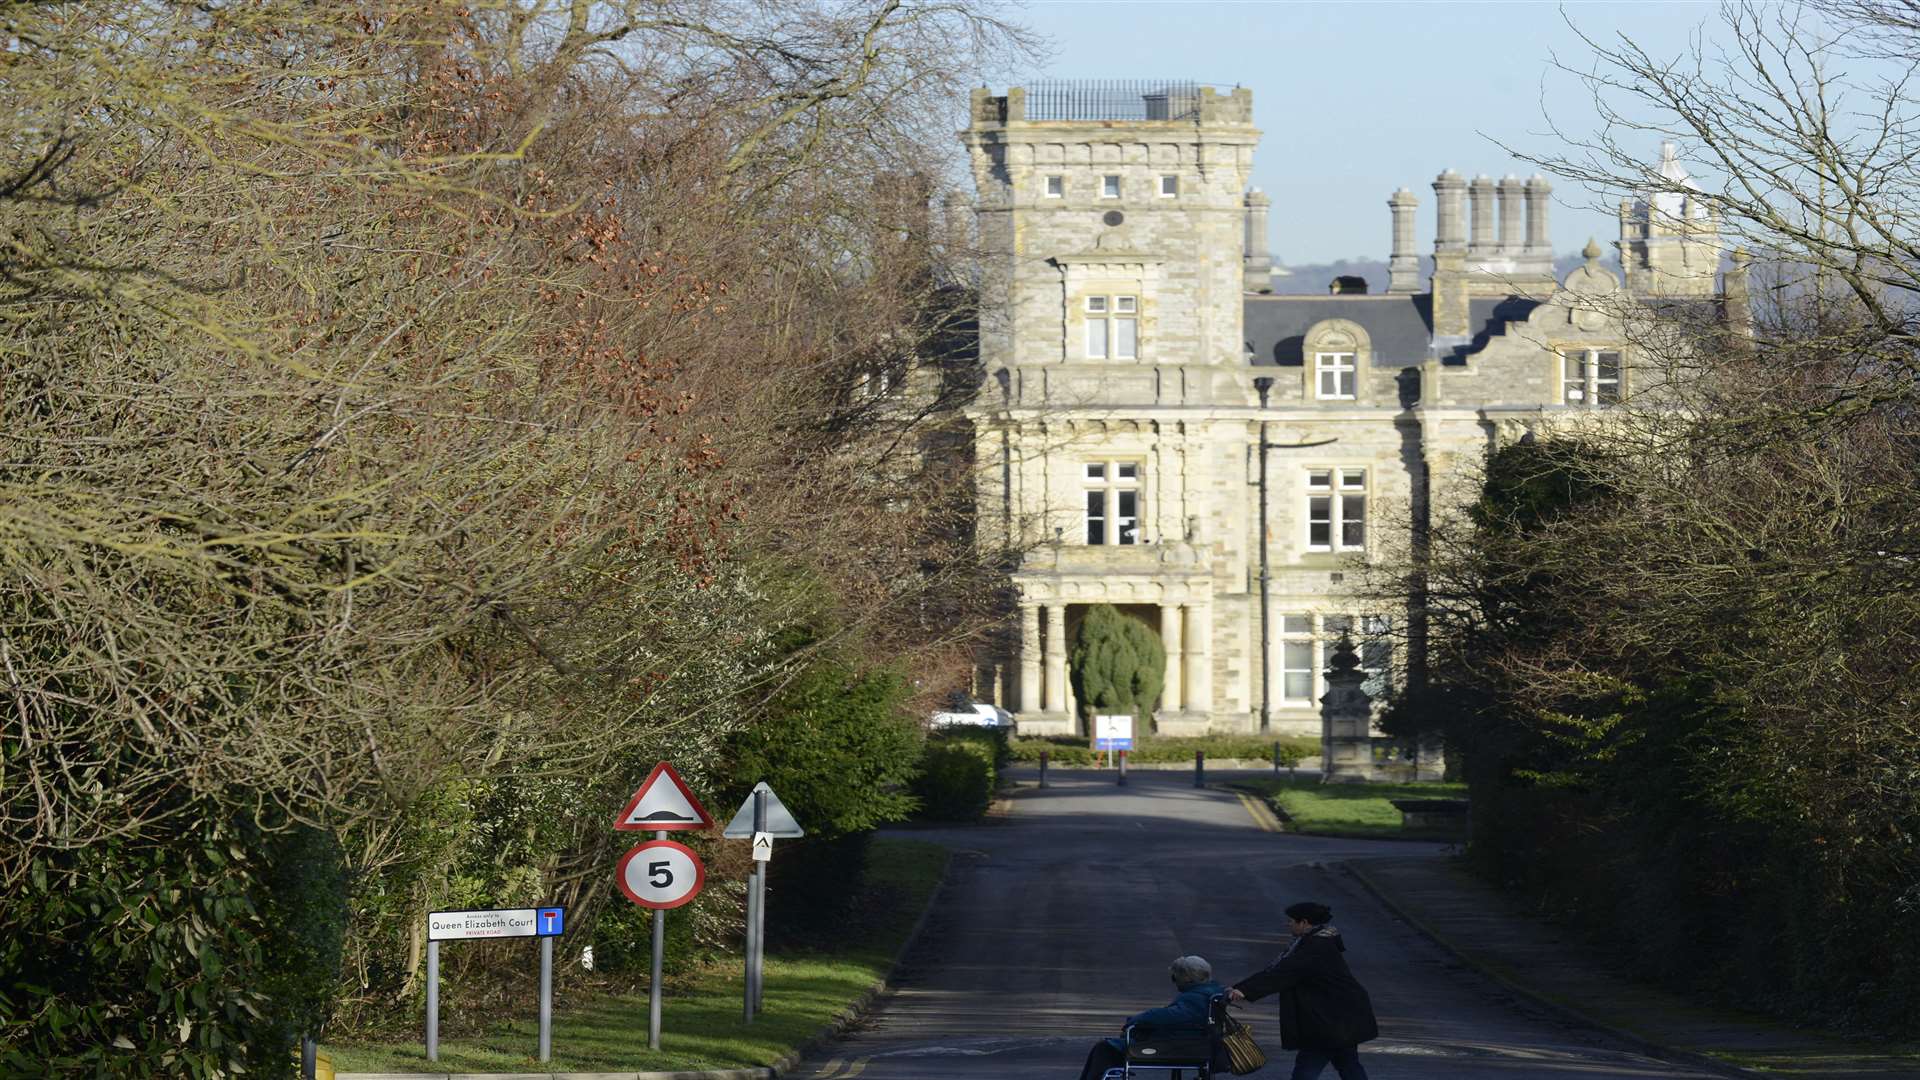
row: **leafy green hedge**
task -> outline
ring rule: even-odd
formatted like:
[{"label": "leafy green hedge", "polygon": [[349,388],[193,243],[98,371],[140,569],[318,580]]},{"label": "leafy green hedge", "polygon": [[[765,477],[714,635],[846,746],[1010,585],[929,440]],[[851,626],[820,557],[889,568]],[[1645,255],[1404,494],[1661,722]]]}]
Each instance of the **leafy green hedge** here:
[{"label": "leafy green hedge", "polygon": [[[1272,761],[1275,741],[1280,744],[1281,765],[1291,766],[1319,751],[1318,742],[1309,738],[1295,736],[1276,739],[1247,735],[1211,735],[1199,737],[1148,737],[1135,740],[1135,747],[1128,755],[1129,761],[1136,764],[1192,762],[1195,750],[1204,751],[1209,760],[1245,760]],[[1071,767],[1104,763],[1107,754],[1090,749],[1088,738],[1077,736],[1023,738],[1013,741],[1009,749],[1013,760],[1036,764],[1042,751],[1048,752],[1050,764]]]},{"label": "leafy green hedge", "polygon": [[0,944],[0,1076],[230,1077],[242,1066],[258,1077],[283,1069],[300,1033],[317,1031],[325,1020],[339,966],[346,886],[339,850],[327,833],[299,826],[269,831],[207,800],[178,800],[174,817],[137,833],[35,858],[7,898]]},{"label": "leafy green hedge", "polygon": [[981,728],[955,728],[936,731],[928,737],[919,772],[910,789],[921,802],[921,817],[946,821],[976,821],[985,814],[998,781],[999,770],[1014,760],[1005,730]]},{"label": "leafy green hedge", "polygon": [[923,758],[921,772],[913,784],[913,792],[921,800],[921,816],[937,820],[962,821],[975,820],[983,816],[990,803],[995,777],[991,763],[965,747],[930,743]]}]

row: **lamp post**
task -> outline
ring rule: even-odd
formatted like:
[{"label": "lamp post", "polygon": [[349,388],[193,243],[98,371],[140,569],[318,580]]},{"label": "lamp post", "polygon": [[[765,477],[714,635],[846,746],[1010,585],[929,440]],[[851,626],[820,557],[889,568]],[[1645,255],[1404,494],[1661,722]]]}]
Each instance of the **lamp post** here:
[{"label": "lamp post", "polygon": [[1253,380],[1262,413],[1259,428],[1258,453],[1258,527],[1261,660],[1261,705],[1260,732],[1265,735],[1271,731],[1271,641],[1270,614],[1270,568],[1268,520],[1268,483],[1267,450],[1277,448],[1284,449],[1307,448],[1331,444],[1338,439],[1332,438],[1300,443],[1277,444],[1268,442],[1265,413],[1270,392],[1275,380],[1270,376],[1259,376]]}]

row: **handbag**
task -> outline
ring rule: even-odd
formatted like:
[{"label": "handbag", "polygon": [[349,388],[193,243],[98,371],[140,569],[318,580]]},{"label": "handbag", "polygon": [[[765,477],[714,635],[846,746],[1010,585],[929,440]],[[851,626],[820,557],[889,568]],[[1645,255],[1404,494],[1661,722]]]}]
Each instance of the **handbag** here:
[{"label": "handbag", "polygon": [[1263,1067],[1268,1059],[1254,1040],[1250,1026],[1230,1015],[1223,1018],[1221,1043],[1226,1052],[1229,1072],[1238,1075],[1249,1074]]}]

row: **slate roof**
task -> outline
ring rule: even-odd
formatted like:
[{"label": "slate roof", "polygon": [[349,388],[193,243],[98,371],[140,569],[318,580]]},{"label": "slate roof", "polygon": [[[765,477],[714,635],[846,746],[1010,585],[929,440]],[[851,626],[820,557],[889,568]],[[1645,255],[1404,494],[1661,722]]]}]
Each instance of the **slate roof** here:
[{"label": "slate roof", "polygon": [[[1372,343],[1372,367],[1401,368],[1426,362],[1433,348],[1431,295],[1420,294],[1314,295],[1248,295],[1244,301],[1244,327],[1254,366],[1299,366],[1304,363],[1302,348],[1305,335],[1314,324],[1326,319],[1343,318],[1364,327]],[[1483,347],[1487,339],[1503,331],[1505,322],[1522,320],[1540,303],[1530,298],[1512,296],[1469,299],[1470,322],[1475,334],[1464,344],[1442,343],[1443,359],[1456,360]]]}]

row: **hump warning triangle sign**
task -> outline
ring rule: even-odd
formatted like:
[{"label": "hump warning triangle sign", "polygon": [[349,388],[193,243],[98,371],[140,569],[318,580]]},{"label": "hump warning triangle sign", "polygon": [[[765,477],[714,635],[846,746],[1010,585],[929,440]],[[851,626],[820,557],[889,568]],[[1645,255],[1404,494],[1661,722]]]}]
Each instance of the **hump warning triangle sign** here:
[{"label": "hump warning triangle sign", "polygon": [[614,827],[618,830],[644,831],[649,830],[683,831],[704,829],[711,826],[712,820],[674,768],[667,761],[661,761],[655,767],[617,818]]}]

